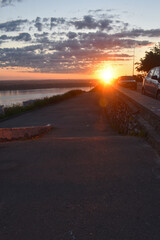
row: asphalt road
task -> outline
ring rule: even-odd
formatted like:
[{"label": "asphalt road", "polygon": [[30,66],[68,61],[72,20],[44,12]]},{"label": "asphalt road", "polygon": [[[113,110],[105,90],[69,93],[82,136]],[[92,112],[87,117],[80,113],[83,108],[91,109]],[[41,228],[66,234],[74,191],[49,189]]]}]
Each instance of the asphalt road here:
[{"label": "asphalt road", "polygon": [[118,135],[109,125],[105,116],[104,109],[99,106],[102,100],[98,94],[89,93],[64,102],[22,115],[5,122],[0,122],[0,127],[37,125],[50,123],[55,125],[55,129],[41,138],[28,141],[18,141],[0,144],[0,240],[7,240],[14,239],[23,240],[89,240],[160,240],[160,171],[159,167],[160,159],[154,151],[143,139]]}]

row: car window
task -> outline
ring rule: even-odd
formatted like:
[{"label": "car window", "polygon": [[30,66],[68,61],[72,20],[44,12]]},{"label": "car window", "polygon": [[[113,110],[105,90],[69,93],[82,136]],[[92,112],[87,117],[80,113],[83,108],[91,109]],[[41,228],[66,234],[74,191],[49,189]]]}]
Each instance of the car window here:
[{"label": "car window", "polygon": [[160,74],[158,66],[156,69],[155,67],[155,70],[153,74],[155,76],[157,76],[157,79],[160,79]]},{"label": "car window", "polygon": [[151,78],[153,75],[155,68],[154,68],[152,69],[151,69],[147,76],[147,77]]}]

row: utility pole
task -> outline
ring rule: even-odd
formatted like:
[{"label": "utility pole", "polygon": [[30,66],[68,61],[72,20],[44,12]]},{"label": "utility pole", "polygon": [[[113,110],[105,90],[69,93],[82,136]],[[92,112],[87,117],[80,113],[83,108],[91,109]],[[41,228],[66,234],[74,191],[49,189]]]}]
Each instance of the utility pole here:
[{"label": "utility pole", "polygon": [[133,52],[133,69],[132,74],[134,77],[134,71],[135,59],[135,47],[134,45]]}]

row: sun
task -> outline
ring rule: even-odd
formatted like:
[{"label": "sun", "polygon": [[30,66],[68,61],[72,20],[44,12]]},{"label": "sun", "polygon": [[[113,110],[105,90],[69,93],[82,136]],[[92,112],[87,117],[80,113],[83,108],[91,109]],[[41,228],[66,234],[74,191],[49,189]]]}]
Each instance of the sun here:
[{"label": "sun", "polygon": [[96,67],[96,69],[94,73],[94,75],[98,82],[103,86],[107,87],[107,86],[109,87],[114,84],[115,80],[116,79],[118,74],[117,73],[117,67],[116,67],[114,63],[114,65],[107,63],[99,63]]},{"label": "sun", "polygon": [[98,77],[102,83],[106,85],[107,84],[112,84],[113,80],[115,76],[113,68],[110,66],[103,68],[98,71]]}]

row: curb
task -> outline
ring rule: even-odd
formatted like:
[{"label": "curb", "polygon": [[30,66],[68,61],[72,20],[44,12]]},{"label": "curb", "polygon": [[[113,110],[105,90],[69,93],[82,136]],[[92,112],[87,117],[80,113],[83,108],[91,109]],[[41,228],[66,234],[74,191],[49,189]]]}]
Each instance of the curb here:
[{"label": "curb", "polygon": [[34,138],[46,133],[52,129],[53,129],[53,126],[49,124],[45,126],[29,127],[11,128],[0,128],[0,142],[8,141],[19,140],[25,140]]}]

